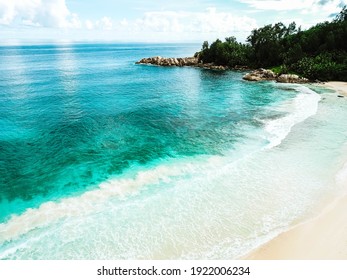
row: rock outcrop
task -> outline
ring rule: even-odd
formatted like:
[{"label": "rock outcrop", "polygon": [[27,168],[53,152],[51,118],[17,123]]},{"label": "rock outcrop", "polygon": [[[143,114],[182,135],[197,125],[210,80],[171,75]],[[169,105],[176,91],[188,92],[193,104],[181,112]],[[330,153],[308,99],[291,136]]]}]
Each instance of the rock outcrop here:
[{"label": "rock outcrop", "polygon": [[[226,66],[216,65],[212,63],[204,63],[200,62],[198,56],[181,58],[164,58],[160,56],[154,56],[156,57],[144,58],[135,63],[138,64],[148,64],[160,66],[175,66],[180,67],[187,66],[198,67],[206,69],[219,70],[226,70],[230,69]],[[308,83],[309,80],[294,74],[285,74],[277,75],[271,70],[260,68],[244,75],[243,79],[250,81],[255,81],[272,80],[276,81],[280,83]],[[240,66],[238,66],[233,69],[238,70],[244,70],[247,68]]]},{"label": "rock outcrop", "polygon": [[135,63],[138,64],[149,64],[161,66],[193,66],[198,64],[198,58],[194,57],[178,58],[164,58],[159,56],[155,56],[157,57],[144,58],[137,62]]},{"label": "rock outcrop", "polygon": [[229,68],[230,67],[220,65],[216,65],[212,63],[198,63],[198,64],[194,66],[198,67],[203,68],[205,69],[218,70],[228,70]]},{"label": "rock outcrop", "polygon": [[173,58],[164,58],[159,56],[155,56],[157,57],[144,58],[137,62],[135,63],[138,64],[148,64],[162,66],[179,66],[177,67],[189,66],[198,67],[207,69],[218,70],[226,70],[229,68],[226,66],[216,65],[212,63],[202,63],[200,62],[198,57]]},{"label": "rock outcrop", "polygon": [[286,74],[276,75],[273,71],[261,68],[256,70],[255,70],[243,76],[243,79],[250,81],[256,81],[271,80],[275,80],[280,83],[307,83],[311,82],[307,79],[294,74]]},{"label": "rock outcrop", "polygon": [[284,83],[308,83],[309,81],[308,79],[303,77],[299,77],[298,75],[292,74],[283,74],[279,76],[278,76],[276,80],[277,82]]},{"label": "rock outcrop", "polygon": [[243,79],[250,81],[255,81],[270,80],[274,80],[276,79],[276,75],[273,71],[261,68],[256,70],[255,70],[243,76]]}]

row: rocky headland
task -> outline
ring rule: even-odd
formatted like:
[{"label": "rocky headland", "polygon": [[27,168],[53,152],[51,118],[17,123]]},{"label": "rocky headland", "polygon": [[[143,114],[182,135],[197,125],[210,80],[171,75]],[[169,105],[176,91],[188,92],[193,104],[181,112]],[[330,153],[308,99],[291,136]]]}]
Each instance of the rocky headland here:
[{"label": "rocky headland", "polygon": [[268,69],[265,69],[262,68],[255,70],[243,76],[243,79],[249,81],[256,81],[254,82],[261,81],[276,81],[280,83],[289,83],[302,84],[311,82],[307,79],[294,74],[276,74],[272,71]]},{"label": "rocky headland", "polygon": [[[138,64],[142,64],[162,66],[169,67],[167,66],[185,67],[183,66],[197,67],[206,69],[217,70],[246,70],[249,68],[242,66],[236,66],[230,69],[228,66],[216,65],[212,63],[204,63],[200,61],[198,56],[191,57],[177,58],[166,58],[159,56],[144,58],[135,63]],[[311,82],[307,79],[294,74],[276,74],[271,70],[260,68],[244,75],[243,78],[245,80],[252,81],[256,81],[273,80],[282,83],[307,83]]]},{"label": "rocky headland", "polygon": [[155,56],[157,57],[144,58],[137,62],[135,63],[138,64],[147,64],[161,66],[173,66],[182,67],[186,66],[203,68],[207,69],[216,70],[228,70],[229,68],[230,67],[220,65],[216,65],[212,63],[202,63],[199,59],[198,57],[194,57],[174,58],[166,58],[159,56]]},{"label": "rocky headland", "polygon": [[293,74],[276,74],[271,70],[260,68],[244,75],[243,78],[244,80],[253,81],[257,81],[272,80],[276,81],[280,83],[309,83],[310,81],[306,78]]}]

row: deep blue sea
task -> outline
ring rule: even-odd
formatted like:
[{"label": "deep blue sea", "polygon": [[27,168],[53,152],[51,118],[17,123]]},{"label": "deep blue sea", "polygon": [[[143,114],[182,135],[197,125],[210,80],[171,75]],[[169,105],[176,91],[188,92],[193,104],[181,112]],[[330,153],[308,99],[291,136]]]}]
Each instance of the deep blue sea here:
[{"label": "deep blue sea", "polygon": [[161,67],[135,64],[140,58],[153,56],[176,57],[190,56],[200,49],[200,45],[178,44],[61,44],[57,45],[0,46],[0,259],[218,259],[237,258],[308,216],[322,202],[337,195],[345,186],[337,180],[336,174],[342,174],[347,140],[347,101],[322,88],[279,84],[272,82],[253,83],[241,80],[244,72],[228,71],[215,71],[189,67]]}]

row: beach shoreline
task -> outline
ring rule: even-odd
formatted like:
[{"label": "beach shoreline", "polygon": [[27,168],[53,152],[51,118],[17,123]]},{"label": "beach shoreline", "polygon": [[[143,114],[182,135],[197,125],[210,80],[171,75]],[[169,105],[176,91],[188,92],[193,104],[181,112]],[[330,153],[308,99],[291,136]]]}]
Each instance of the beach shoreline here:
[{"label": "beach shoreline", "polygon": [[320,86],[333,90],[339,95],[347,97],[347,82],[335,81],[329,81],[331,82],[326,82],[322,84],[319,84]]},{"label": "beach shoreline", "polygon": [[[327,205],[323,205],[318,214],[314,217],[290,228],[276,237],[255,249],[240,259],[253,260],[306,260],[310,259],[321,260],[347,260],[347,195],[343,194],[342,196],[338,197]],[[335,91],[339,97],[347,97],[347,82],[339,82],[333,81],[322,84],[321,86]],[[347,175],[346,177],[347,163],[339,172],[340,178],[347,191]]]}]

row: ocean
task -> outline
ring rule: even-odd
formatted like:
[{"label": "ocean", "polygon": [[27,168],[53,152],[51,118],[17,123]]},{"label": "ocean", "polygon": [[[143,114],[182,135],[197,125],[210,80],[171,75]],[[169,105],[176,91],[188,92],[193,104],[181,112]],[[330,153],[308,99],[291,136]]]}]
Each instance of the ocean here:
[{"label": "ocean", "polygon": [[243,71],[217,71],[188,67],[161,67],[135,64],[140,58],[153,56],[176,57],[190,56],[201,48],[194,44],[49,44],[51,45],[0,46],[0,259],[233,259],[238,258],[296,224],[314,215],[319,207],[345,192],[347,137],[347,98],[338,98],[336,93],[317,86],[280,84],[273,82],[250,82],[242,80]]}]

